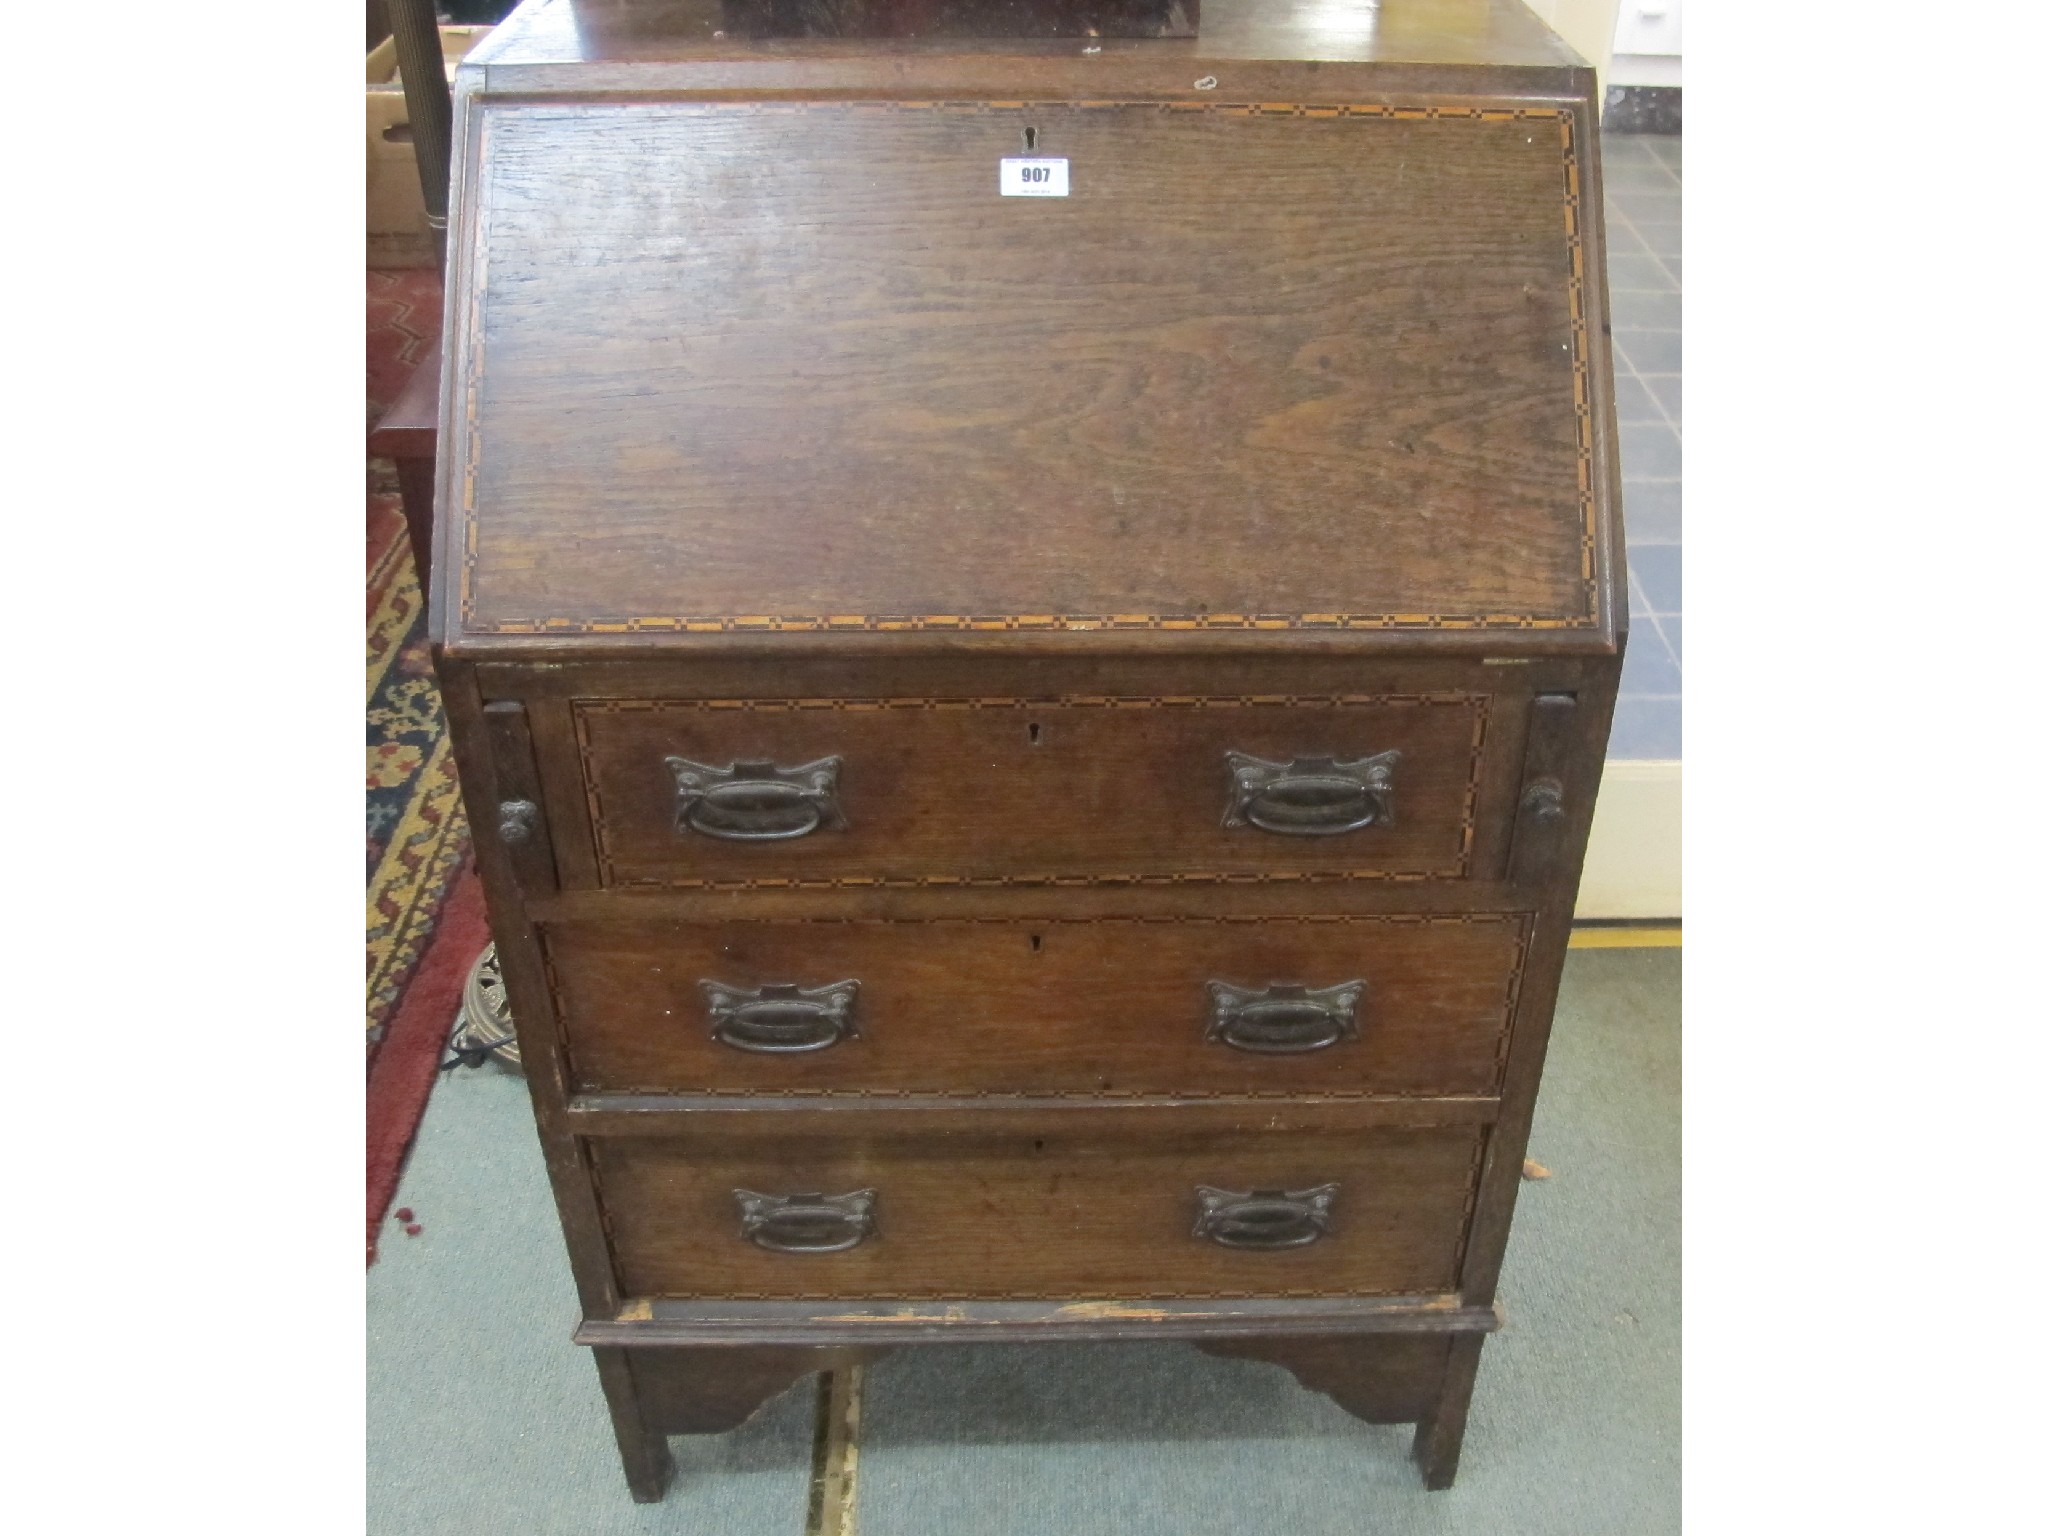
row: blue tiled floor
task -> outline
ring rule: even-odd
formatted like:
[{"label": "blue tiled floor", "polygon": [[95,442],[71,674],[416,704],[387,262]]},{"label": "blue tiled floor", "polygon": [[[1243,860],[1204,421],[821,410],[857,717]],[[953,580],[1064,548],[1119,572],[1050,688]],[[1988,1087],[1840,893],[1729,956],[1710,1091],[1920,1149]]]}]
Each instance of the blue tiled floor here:
[{"label": "blue tiled floor", "polygon": [[1680,226],[1682,139],[1676,136],[1608,135],[1603,137],[1611,315],[1630,575],[1631,635],[1608,755],[1613,759],[1677,759],[1681,754],[1682,375]]}]

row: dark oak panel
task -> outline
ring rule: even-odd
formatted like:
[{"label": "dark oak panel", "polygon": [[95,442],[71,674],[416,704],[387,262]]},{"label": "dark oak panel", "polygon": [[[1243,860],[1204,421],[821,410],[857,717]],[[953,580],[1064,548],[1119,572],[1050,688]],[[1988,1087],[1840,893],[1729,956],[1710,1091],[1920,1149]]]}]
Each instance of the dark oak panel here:
[{"label": "dark oak panel", "polygon": [[[1592,628],[1599,618],[1577,174],[1569,111],[1282,107],[1226,102],[849,103],[807,101],[501,105],[483,121],[479,283],[468,340],[461,628],[476,633],[758,629],[1222,627]],[[1069,198],[998,197],[997,160],[1021,153],[1026,132],[1075,167]]]},{"label": "dark oak panel", "polygon": [[[601,883],[613,885],[948,884],[1088,878],[1468,877],[1489,731],[1490,695],[1453,691],[1431,694],[1237,698],[1200,696],[583,701],[571,707]],[[737,843],[677,830],[672,756],[719,767],[754,758],[788,766],[836,756],[843,826],[785,842]],[[1391,772],[1393,821],[1331,836],[1286,835],[1222,823],[1231,802],[1231,751],[1273,761],[1400,754]]]},{"label": "dark oak panel", "polygon": [[794,1347],[740,1350],[675,1348],[635,1351],[635,1373],[648,1421],[664,1434],[718,1433],[735,1428],[802,1377],[821,1370],[842,1370],[878,1357],[880,1350]]},{"label": "dark oak panel", "polygon": [[[728,1125],[711,1134],[593,1142],[592,1155],[621,1289],[632,1296],[960,1298],[1357,1295],[1445,1291],[1453,1287],[1484,1131],[1475,1129],[1261,1132],[1254,1117],[1191,1108],[1155,1112],[1156,1132],[1122,1137],[1086,1133],[1053,1112],[1029,1116],[986,1110],[975,1127],[940,1136],[898,1133],[879,1112],[857,1127],[790,1114],[769,1117],[756,1132]],[[1336,1183],[1329,1235],[1306,1246],[1259,1251],[1229,1248],[1194,1236],[1199,1184],[1236,1191],[1306,1189]],[[796,1254],[767,1251],[742,1237],[735,1191],[836,1194],[873,1188],[875,1234],[845,1252]]]},{"label": "dark oak panel", "polygon": [[[1497,1093],[1527,940],[1526,914],[1284,919],[877,921],[549,925],[543,939],[573,1082],[580,1091],[774,1095],[896,1093],[1140,1095],[1485,1095]],[[1325,985],[1362,980],[1356,1037],[1297,1054],[1256,1054],[1208,1037],[1215,1009],[1207,983]],[[754,1053],[717,1040],[703,984],[821,987],[851,979],[859,983],[852,1036],[803,1053]]]},{"label": "dark oak panel", "polygon": [[1449,1359],[1451,1338],[1438,1336],[1290,1340],[1255,1338],[1204,1341],[1199,1347],[1214,1355],[1261,1360],[1287,1368],[1304,1387],[1325,1393],[1352,1414],[1370,1423],[1410,1423],[1426,1418],[1438,1398]]}]

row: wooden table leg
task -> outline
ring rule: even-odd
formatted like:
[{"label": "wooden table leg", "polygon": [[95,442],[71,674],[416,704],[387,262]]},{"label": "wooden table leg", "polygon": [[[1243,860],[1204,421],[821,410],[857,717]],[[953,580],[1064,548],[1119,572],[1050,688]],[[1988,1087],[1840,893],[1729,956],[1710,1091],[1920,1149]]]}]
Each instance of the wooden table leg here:
[{"label": "wooden table leg", "polygon": [[599,1346],[592,1350],[610,1411],[621,1460],[632,1498],[642,1504],[662,1501],[673,1475],[674,1464],[666,1436],[649,1423],[635,1380],[627,1348]]},{"label": "wooden table leg", "polygon": [[396,469],[403,512],[421,591],[429,590],[436,462],[438,446],[438,415],[441,351],[438,340],[431,346],[367,440],[370,454],[391,459]]},{"label": "wooden table leg", "polygon": [[1476,1333],[1457,1335],[1451,1342],[1448,1360],[1437,1398],[1429,1413],[1418,1422],[1412,1451],[1430,1491],[1449,1489],[1455,1480],[1477,1367],[1485,1336]]},{"label": "wooden table leg", "polygon": [[406,523],[418,581],[423,597],[429,590],[431,567],[433,501],[435,473],[435,458],[402,457],[394,459],[399,485],[402,510]]}]

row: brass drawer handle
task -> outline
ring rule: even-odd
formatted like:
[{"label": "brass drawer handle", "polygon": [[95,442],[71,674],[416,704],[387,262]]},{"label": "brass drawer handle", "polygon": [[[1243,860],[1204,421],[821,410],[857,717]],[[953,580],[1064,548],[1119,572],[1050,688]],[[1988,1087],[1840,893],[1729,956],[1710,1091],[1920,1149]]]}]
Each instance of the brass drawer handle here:
[{"label": "brass drawer handle", "polygon": [[1195,1188],[1200,1209],[1192,1234],[1227,1247],[1268,1250],[1297,1247],[1315,1242],[1328,1232],[1332,1205],[1339,1186],[1331,1183],[1299,1191],[1261,1190],[1239,1193],[1202,1185]]},{"label": "brass drawer handle", "polygon": [[849,1250],[873,1235],[876,1191],[870,1188],[832,1196],[810,1193],[775,1196],[737,1188],[733,1193],[741,1211],[741,1235],[764,1249],[785,1253],[831,1253]]},{"label": "brass drawer handle", "polygon": [[1230,797],[1222,824],[1227,828],[1246,826],[1284,835],[1329,836],[1394,823],[1393,771],[1401,756],[1397,750],[1344,762],[1329,758],[1300,758],[1280,764],[1230,750],[1225,753],[1231,780]]},{"label": "brass drawer handle", "polygon": [[837,802],[838,776],[843,760],[835,755],[785,769],[763,760],[739,761],[721,768],[678,757],[664,759],[676,785],[675,827],[678,833],[695,832],[724,840],[760,841],[796,839],[821,829],[844,830],[847,824]]},{"label": "brass drawer handle", "polygon": [[821,1050],[858,1035],[853,1012],[860,983],[852,979],[812,989],[780,984],[749,989],[708,980],[698,982],[707,999],[713,1037],[730,1048],[759,1053],[799,1053]]},{"label": "brass drawer handle", "polygon": [[1367,986],[1363,980],[1352,980],[1316,990],[1293,984],[1274,984],[1262,989],[1245,988],[1218,981],[1208,983],[1211,1000],[1210,1020],[1205,1038],[1242,1051],[1263,1054],[1291,1054],[1322,1050],[1358,1035],[1357,1008]]}]

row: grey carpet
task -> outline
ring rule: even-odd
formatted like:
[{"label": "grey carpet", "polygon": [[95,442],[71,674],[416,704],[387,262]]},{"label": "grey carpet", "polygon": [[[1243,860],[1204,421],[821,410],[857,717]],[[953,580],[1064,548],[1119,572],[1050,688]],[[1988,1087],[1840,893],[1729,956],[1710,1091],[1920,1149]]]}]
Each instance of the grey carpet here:
[{"label": "grey carpet", "polygon": [[[1652,1536],[1679,1529],[1679,953],[1666,949],[1573,952],[1531,1149],[1554,1177],[1524,1185],[1501,1291],[1509,1326],[1486,1346],[1457,1487],[1426,1494],[1406,1457],[1409,1430],[1362,1425],[1273,1366],[1215,1359],[1176,1345],[981,1347],[895,1354],[869,1372],[859,1473],[859,1536],[1173,1536],[1389,1532],[1497,1536]],[[576,1306],[520,1083],[491,1073],[460,1073],[437,1089],[399,1197],[426,1226],[417,1239],[393,1231],[370,1278],[370,1527],[374,1535],[689,1532],[800,1536],[809,1477],[812,1389],[800,1386],[732,1436],[676,1440],[679,1480],[664,1506],[632,1506],[620,1481],[593,1369],[567,1340]]]},{"label": "grey carpet", "polygon": [[523,1082],[490,1069],[457,1072],[434,1092],[396,1203],[413,1210],[424,1230],[410,1239],[392,1222],[369,1275],[369,1531],[378,1536],[608,1536],[612,1533],[801,1533],[808,1493],[813,1397],[807,1389],[791,1392],[730,1436],[677,1438],[677,1491],[661,1506],[636,1506],[626,1494],[596,1373],[585,1352],[568,1341],[579,1314]]}]

